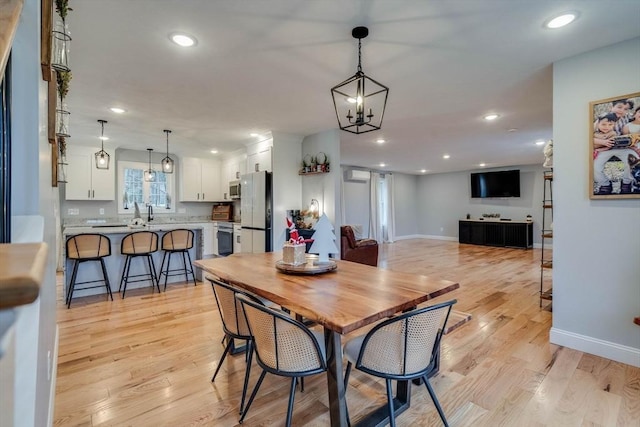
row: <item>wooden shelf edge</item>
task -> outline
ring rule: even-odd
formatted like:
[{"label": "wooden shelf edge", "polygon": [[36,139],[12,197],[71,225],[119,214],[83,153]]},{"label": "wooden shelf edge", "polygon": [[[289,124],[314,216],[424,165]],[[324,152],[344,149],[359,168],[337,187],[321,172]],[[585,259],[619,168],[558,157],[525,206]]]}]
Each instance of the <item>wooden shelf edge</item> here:
[{"label": "wooden shelf edge", "polygon": [[11,49],[11,47],[19,21],[19,17],[23,6],[23,0],[6,0],[0,2],[0,75],[4,75],[5,68]]},{"label": "wooden shelf edge", "polygon": [[543,238],[553,238],[553,233],[551,233],[543,232],[542,235]]},{"label": "wooden shelf edge", "polygon": [[329,171],[324,171],[326,172],[319,171],[321,172],[300,172],[297,174],[302,175],[311,175],[326,174],[331,172]]},{"label": "wooden shelf edge", "polygon": [[544,268],[552,268],[552,261],[542,261],[541,263],[541,267]]},{"label": "wooden shelf edge", "polygon": [[15,244],[0,244],[0,309],[5,309],[32,303],[37,299],[43,281],[48,249],[46,243],[17,243]]}]

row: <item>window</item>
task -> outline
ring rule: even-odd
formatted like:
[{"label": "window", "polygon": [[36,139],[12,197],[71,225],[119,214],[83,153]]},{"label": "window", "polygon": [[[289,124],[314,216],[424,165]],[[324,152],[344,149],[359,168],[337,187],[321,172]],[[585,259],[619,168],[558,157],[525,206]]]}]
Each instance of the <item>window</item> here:
[{"label": "window", "polygon": [[121,214],[133,213],[136,201],[141,210],[150,205],[156,210],[156,213],[175,213],[174,196],[175,191],[174,178],[174,174],[165,174],[156,170],[156,179],[153,183],[144,181],[144,171],[148,169],[148,163],[136,162],[118,161],[118,193],[121,198],[118,204],[118,213]]}]

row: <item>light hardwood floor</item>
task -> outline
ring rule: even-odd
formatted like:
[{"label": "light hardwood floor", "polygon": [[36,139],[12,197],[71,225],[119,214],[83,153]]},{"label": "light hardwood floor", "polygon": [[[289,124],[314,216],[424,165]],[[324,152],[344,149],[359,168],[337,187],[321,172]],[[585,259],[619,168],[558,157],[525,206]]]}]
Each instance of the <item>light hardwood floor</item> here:
[{"label": "light hardwood floor", "polygon": [[[457,298],[456,310],[472,313],[473,320],[443,337],[441,371],[432,382],[451,426],[640,426],[640,369],[548,343],[552,313],[539,307],[540,251],[484,247],[432,240],[406,240],[382,247],[381,267],[422,274],[460,282],[461,288],[432,302]],[[244,370],[244,356],[227,357],[215,383],[209,382],[223,350],[221,324],[210,284],[171,284],[163,294],[151,293],[151,288],[129,291],[124,301],[115,293],[113,303],[102,297],[75,298],[69,311],[59,295],[58,316],[60,335],[55,414],[55,426],[236,426]],[[289,380],[268,374],[243,426],[284,426],[289,388]],[[304,393],[297,392],[294,408],[294,425],[329,426],[325,375],[306,379]],[[356,420],[386,399],[384,383],[354,370],[346,395],[352,420]],[[412,388],[412,407],[398,417],[397,426],[440,426],[440,420],[424,386]],[[260,372],[254,365],[251,388]]]}]

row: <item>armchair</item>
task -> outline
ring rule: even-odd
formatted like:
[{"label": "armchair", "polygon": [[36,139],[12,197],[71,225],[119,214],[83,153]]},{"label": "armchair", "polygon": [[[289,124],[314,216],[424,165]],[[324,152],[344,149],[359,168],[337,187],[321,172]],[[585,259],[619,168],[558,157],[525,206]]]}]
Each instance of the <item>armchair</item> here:
[{"label": "armchair", "polygon": [[341,259],[373,266],[377,266],[378,260],[378,244],[376,240],[372,239],[362,239],[356,240],[354,232],[351,226],[347,225],[341,227]]}]

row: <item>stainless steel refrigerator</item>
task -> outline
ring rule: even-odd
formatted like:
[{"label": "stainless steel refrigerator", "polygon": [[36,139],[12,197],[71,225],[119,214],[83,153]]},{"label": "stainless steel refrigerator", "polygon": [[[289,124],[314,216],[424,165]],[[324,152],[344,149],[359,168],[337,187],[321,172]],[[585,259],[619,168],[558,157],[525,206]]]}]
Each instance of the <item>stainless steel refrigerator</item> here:
[{"label": "stainless steel refrigerator", "polygon": [[248,174],[241,177],[241,252],[246,253],[259,253],[272,251],[272,173],[263,171]]}]

